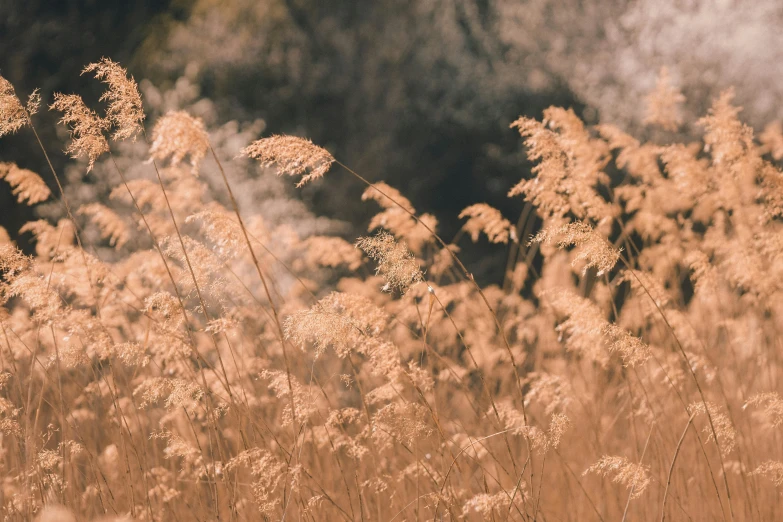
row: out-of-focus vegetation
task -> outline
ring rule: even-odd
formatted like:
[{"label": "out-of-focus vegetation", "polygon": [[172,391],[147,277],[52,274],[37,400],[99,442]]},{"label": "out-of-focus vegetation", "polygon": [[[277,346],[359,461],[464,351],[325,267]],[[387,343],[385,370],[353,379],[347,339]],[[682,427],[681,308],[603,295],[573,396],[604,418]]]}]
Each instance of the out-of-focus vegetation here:
[{"label": "out-of-focus vegetation", "polygon": [[[637,137],[648,137],[643,126],[643,96],[654,87],[657,71],[665,65],[686,96],[683,121],[696,121],[722,89],[733,85],[747,121],[757,127],[779,116],[778,91],[781,7],[777,2],[756,2],[752,10],[728,0],[699,2],[536,0],[522,3],[512,0],[461,0],[348,2],[332,0],[209,0],[117,3],[74,0],[55,2],[8,0],[0,8],[2,71],[23,93],[40,86],[44,95],[88,86],[74,74],[82,64],[107,54],[130,65],[138,80],[147,79],[164,93],[187,77],[191,91],[215,104],[215,123],[262,120],[268,131],[307,135],[357,166],[371,179],[406,185],[410,200],[442,217],[451,215],[478,198],[510,211],[503,193],[525,158],[508,127],[510,113],[537,116],[549,105],[571,107],[585,120],[617,123]],[[339,178],[327,187],[305,191],[304,202],[316,213],[336,217],[358,189]],[[498,275],[502,262],[465,251],[466,256],[488,265],[477,272]],[[46,71],[45,85],[29,85],[30,71]],[[349,204],[358,220],[369,217],[365,208]],[[684,126],[679,135],[691,137],[699,133],[693,126]],[[31,166],[41,171],[45,165],[30,151]],[[15,140],[5,147],[27,148],[28,144]],[[672,139],[668,133],[655,131],[655,138]],[[52,132],[47,130],[46,142],[57,143]],[[458,230],[446,223],[446,236]],[[17,220],[8,227],[14,231],[23,221]]]},{"label": "out-of-focus vegetation", "polygon": [[[20,230],[35,237],[35,255],[25,256],[3,228],[0,234],[0,513],[5,520],[45,522],[103,518],[115,522],[180,520],[499,520],[760,520],[774,520],[783,482],[779,434],[783,421],[780,381],[783,209],[783,131],[777,122],[758,135],[741,120],[730,89],[719,96],[698,123],[704,133],[696,142],[639,141],[612,124],[588,125],[571,110],[550,106],[540,120],[522,115],[510,125],[522,138],[533,176],[522,169],[507,191],[512,214],[477,201],[451,219],[462,229],[453,241],[442,239],[443,221],[415,206],[402,191],[385,182],[372,183],[330,151],[300,136],[262,136],[264,121],[216,123],[216,104],[198,96],[193,70],[167,91],[137,84],[118,63],[104,58],[83,71],[106,85],[99,110],[75,93],[20,99],[10,82],[0,76],[0,138],[14,133],[35,141],[43,100],[70,134],[63,146],[76,161],[52,178],[68,178],[67,188],[51,192],[37,173],[9,162],[0,163],[0,177],[22,204],[38,206],[47,218],[28,222]],[[294,177],[298,188],[330,183],[339,176],[354,180],[375,216],[353,226],[373,232],[348,243],[341,223],[317,218],[281,187]],[[651,128],[675,131],[683,125],[683,96],[664,69],[646,101],[644,119]],[[462,252],[472,244],[506,261],[502,278],[492,285],[477,280]]]}]

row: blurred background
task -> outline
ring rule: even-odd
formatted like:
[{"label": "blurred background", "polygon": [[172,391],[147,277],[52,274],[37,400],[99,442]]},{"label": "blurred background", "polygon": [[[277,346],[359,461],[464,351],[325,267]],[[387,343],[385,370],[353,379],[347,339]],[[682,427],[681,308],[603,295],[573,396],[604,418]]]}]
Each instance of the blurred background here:
[{"label": "blurred background", "polygon": [[[400,189],[420,211],[434,214],[447,241],[459,230],[458,212],[471,203],[488,202],[515,222],[524,202],[506,197],[507,190],[530,172],[520,138],[508,125],[520,115],[537,117],[550,105],[570,107],[588,123],[613,123],[644,139],[643,98],[654,86],[658,72],[663,65],[686,97],[684,121],[695,122],[721,90],[734,85],[744,120],[758,128],[781,115],[783,35],[783,3],[776,0],[757,0],[751,4],[737,0],[376,0],[369,2],[326,0],[137,0],[128,3],[88,0],[3,0],[0,4],[0,73],[14,84],[22,99],[37,86],[48,101],[54,91],[77,92],[95,106],[102,85],[78,74],[83,66],[106,55],[126,66],[150,99],[149,113],[184,103],[215,129],[232,121],[253,123],[257,134],[289,133],[308,137],[372,181],[383,180]],[[345,175],[334,171],[328,178],[289,195],[303,201],[309,212],[343,222],[341,233],[350,239],[360,235],[376,207],[359,202],[362,188]],[[44,160],[25,131],[0,141],[0,161],[12,161],[46,176]],[[66,130],[55,125],[57,115],[41,114],[38,127],[58,169],[65,169]],[[0,186],[0,224],[13,233],[34,214],[15,203],[5,185]],[[466,254],[477,272],[491,278],[502,264],[506,254],[479,248]],[[692,123],[680,132],[693,135],[700,130]]]}]

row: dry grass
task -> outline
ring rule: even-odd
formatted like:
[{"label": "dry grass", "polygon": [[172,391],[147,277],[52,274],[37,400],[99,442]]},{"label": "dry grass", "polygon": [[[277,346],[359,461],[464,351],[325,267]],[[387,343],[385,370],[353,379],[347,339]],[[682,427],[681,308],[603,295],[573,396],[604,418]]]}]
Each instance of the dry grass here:
[{"label": "dry grass", "polygon": [[[780,392],[783,175],[769,157],[781,129],[770,125],[759,145],[726,93],[703,119],[704,144],[643,144],[610,125],[588,129],[571,111],[551,108],[540,122],[522,117],[515,122],[536,165],[533,178],[518,182],[509,193],[528,202],[515,225],[485,203],[466,208],[464,230],[474,242],[487,235],[494,255],[508,254],[506,281],[481,288],[458,257],[460,247],[437,236],[437,222],[385,183],[371,184],[320,147],[297,137],[275,136],[247,145],[246,154],[305,183],[347,173],[368,186],[365,196],[383,207],[369,227],[383,230],[351,244],[337,237],[302,237],[284,226],[268,226],[240,207],[201,121],[184,113],[167,114],[153,127],[148,178],[129,179],[115,161],[113,208],[96,201],[75,209],[59,190],[66,218],[55,225],[41,220],[24,226],[37,237],[36,256],[25,257],[0,228],[0,460],[4,520],[226,520],[657,520],[773,520],[781,499],[783,402]],[[140,95],[133,80],[113,61],[87,66],[107,83],[108,113],[101,117],[75,96],[56,95],[54,104],[73,133],[68,152],[88,158],[87,170],[119,140],[145,136]],[[0,132],[34,132],[33,105],[23,106],[10,85],[0,78]],[[663,77],[651,99],[650,123],[676,129],[681,95]],[[31,205],[50,196],[37,175],[13,165],[4,178]],[[197,172],[206,162],[217,162],[229,198],[211,202]],[[117,253],[111,261],[98,258],[96,246],[81,240],[93,228]],[[545,224],[535,235],[533,208]]]}]

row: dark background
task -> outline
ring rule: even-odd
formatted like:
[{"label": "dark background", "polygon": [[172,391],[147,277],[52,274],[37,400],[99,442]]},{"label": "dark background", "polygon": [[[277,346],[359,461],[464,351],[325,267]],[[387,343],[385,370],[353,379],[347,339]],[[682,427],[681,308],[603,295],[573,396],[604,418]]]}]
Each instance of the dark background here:
[{"label": "dark background", "polygon": [[[163,90],[172,87],[189,65],[198,64],[195,80],[203,96],[215,101],[222,121],[264,119],[267,133],[293,133],[309,137],[373,181],[382,179],[401,190],[421,212],[430,212],[440,219],[440,229],[446,241],[459,230],[458,211],[475,202],[489,202],[514,222],[523,208],[521,199],[508,200],[505,192],[529,171],[518,135],[507,126],[521,114],[538,117],[547,105],[571,106],[582,116],[584,107],[562,83],[552,78],[544,88],[531,89],[517,58],[505,60],[510,50],[493,32],[499,21],[487,2],[444,2],[444,9],[424,12],[415,1],[380,2],[269,0],[269,9],[259,9],[254,2],[197,2],[146,0],[119,2],[80,0],[6,0],[0,3],[0,73],[12,82],[22,100],[37,86],[48,103],[54,91],[77,92],[90,104],[97,102],[101,85],[79,74],[83,66],[105,55],[125,65],[137,80],[148,79]],[[332,173],[328,179],[291,195],[303,198],[315,213],[353,223],[350,235],[358,236],[377,207],[359,202],[363,188],[343,173]],[[14,161],[41,174],[54,189],[43,158],[27,129],[0,141],[0,161]],[[42,110],[36,125],[59,171],[66,164],[64,128],[57,128],[55,115]],[[14,202],[6,185],[0,183],[0,222],[13,236],[34,211]],[[491,255],[465,252],[477,272],[498,274],[506,253],[502,248]],[[447,12],[449,19],[431,18]],[[237,44],[238,52],[226,51]]]},{"label": "dark background", "polygon": [[[130,63],[156,22],[165,16],[185,16],[185,11],[173,8],[171,2],[156,0],[141,0],[129,2],[105,2],[89,0],[5,0],[0,3],[0,74],[13,84],[19,97],[24,102],[33,89],[40,88],[43,100],[41,110],[36,118],[36,128],[49,153],[56,169],[61,172],[68,158],[61,152],[66,146],[56,127],[57,115],[45,109],[56,91],[68,93],[78,92],[87,99],[99,96],[100,86],[78,75],[85,65],[106,55],[123,63]],[[29,130],[23,128],[18,134],[0,138],[0,161],[15,162],[40,174],[55,192],[56,186],[41,152]],[[16,202],[7,184],[0,182],[0,224],[14,237],[22,224],[35,217],[34,210]]]}]

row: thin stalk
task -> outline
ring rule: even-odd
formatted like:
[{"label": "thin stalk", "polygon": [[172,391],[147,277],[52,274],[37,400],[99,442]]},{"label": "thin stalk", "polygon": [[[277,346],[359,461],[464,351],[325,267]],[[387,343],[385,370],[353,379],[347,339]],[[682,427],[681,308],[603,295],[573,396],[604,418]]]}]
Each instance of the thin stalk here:
[{"label": "thin stalk", "polygon": [[[631,486],[626,504],[623,515],[622,522],[625,522],[630,504],[630,502],[633,497],[633,493],[636,486],[636,481],[635,479]],[[652,433],[654,429],[654,424],[652,425],[649,433],[639,461],[638,465],[641,466],[645,456],[651,437]]]},{"label": "thin stalk", "polygon": [[539,510],[540,504],[541,492],[543,484],[544,475],[546,460],[546,454],[545,452],[542,462],[541,473],[539,479],[539,485],[538,492],[536,496],[536,499],[534,511],[533,522],[536,522]]},{"label": "thin stalk", "polygon": [[668,473],[666,486],[661,507],[661,522],[665,522],[666,514],[665,510],[668,497],[669,489],[671,482],[676,461],[688,430],[696,414],[691,414],[679,440],[674,453]]},{"label": "thin stalk", "polygon": [[513,367],[516,382],[522,403],[522,410],[524,419],[527,426],[527,416],[524,404],[524,395],[521,385],[521,378],[518,371],[517,364],[504,330],[495,312],[481,288],[476,282],[473,276],[452,250],[448,246],[443,239],[426,224],[418,218],[415,214],[360,175],[341,162],[335,160],[335,162],[351,174],[364,183],[378,192],[404,211],[419,224],[425,228],[431,235],[449,254],[454,262],[459,266],[467,280],[469,280],[477,291],[491,314],[497,329],[501,336]]},{"label": "thin stalk", "polygon": [[705,411],[715,443],[718,449],[718,454],[721,465],[723,482],[726,491],[730,514],[732,520],[734,519],[734,515],[729,486],[722,454],[717,434],[708,405],[700,384],[690,361],[681,343],[674,330],[663,311],[644,284],[622,255],[620,258],[636,280],[644,290],[650,299],[669,330],[674,339],[679,351],[685,362],[689,372],[695,384]]},{"label": "thin stalk", "polygon": [[[139,214],[162,261],[168,276],[171,282],[180,307],[180,310],[183,317],[183,325],[188,335],[191,347],[198,359],[202,358],[196,347],[192,332],[189,325],[189,320],[182,296],[179,290],[172,272],[165,255],[135,196],[129,187],[128,182],[123,172],[116,163],[113,154],[110,153],[110,157],[114,165],[115,169],[118,173],[124,186],[130,197],[135,208]],[[201,375],[203,388],[207,401],[207,408],[211,411],[211,401],[209,397],[209,390],[202,367]],[[212,492],[214,496],[216,505],[219,504],[218,500],[217,477],[213,477],[214,490]],[[210,451],[213,452],[212,441],[212,437],[210,433],[209,439],[210,447]],[[208,413],[208,417],[214,421],[214,416]],[[217,435],[217,429],[215,426],[215,432]]]},{"label": "thin stalk", "polygon": [[282,347],[286,371],[292,411],[292,426],[295,438],[297,432],[296,427],[297,421],[290,367],[288,357],[285,341],[285,335],[282,327],[277,309],[272,298],[266,278],[261,269],[255,253],[253,249],[236,200],[222,165],[219,160],[212,146],[210,145],[210,150],[220,172],[236,215],[254,265],[261,280],[268,301],[273,314]]}]

